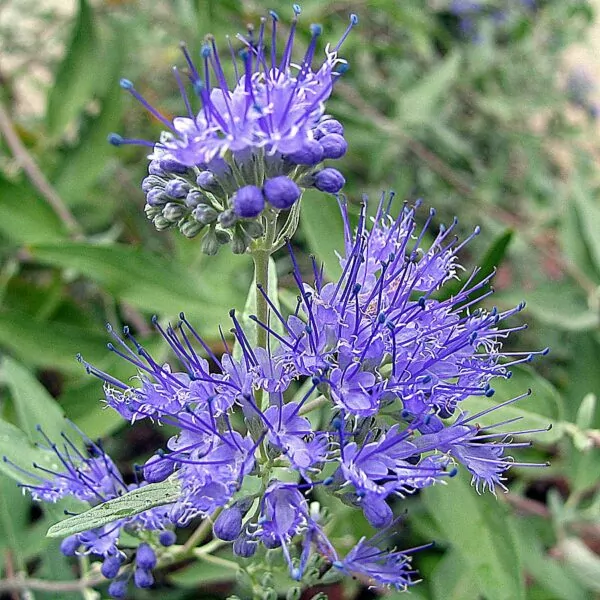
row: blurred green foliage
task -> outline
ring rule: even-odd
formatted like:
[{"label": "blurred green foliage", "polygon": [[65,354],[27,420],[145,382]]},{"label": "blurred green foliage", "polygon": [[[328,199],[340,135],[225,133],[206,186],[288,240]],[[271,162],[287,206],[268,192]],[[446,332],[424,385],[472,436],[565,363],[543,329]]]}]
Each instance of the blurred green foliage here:
[{"label": "blurred green foliage", "polygon": [[[477,497],[465,476],[407,499],[408,515],[401,545],[436,540],[437,545],[416,560],[425,581],[411,592],[416,599],[583,600],[600,592],[600,415],[595,402],[600,389],[600,208],[594,111],[582,111],[577,90],[568,87],[563,57],[568,46],[583,39],[595,17],[591,5],[582,0],[539,0],[533,10],[517,0],[496,3],[506,14],[498,20],[493,1],[475,16],[477,36],[467,35],[449,0],[304,1],[302,20],[322,22],[330,40],[342,33],[349,12],[358,12],[362,21],[343,49],[352,67],[337,86],[329,111],[345,123],[350,150],[341,167],[348,179],[346,191],[353,201],[394,188],[398,203],[420,197],[438,209],[439,222],[458,214],[465,232],[478,222],[485,232],[470,246],[464,264],[481,263],[485,273],[500,264],[494,301],[504,308],[526,298],[530,328],[514,341],[520,348],[552,346],[552,354],[497,386],[496,402],[534,388],[534,396],[506,409],[505,418],[522,417],[523,428],[555,425],[518,459],[552,463],[547,469],[514,469],[507,495]],[[108,445],[124,461],[145,460],[160,432],[141,426],[121,430],[119,420],[100,405],[101,390],[74,359],[76,352],[122,378],[132,374],[105,351],[104,323],[130,324],[157,353],[162,351],[147,324],[152,313],[166,320],[183,309],[219,351],[218,323],[225,323],[228,309],[243,307],[251,277],[250,261],[223,251],[215,258],[202,256],[197,243],[155,231],[145,220],[139,183],[146,169],[145,151],[129,147],[117,150],[105,142],[111,130],[153,139],[160,128],[117,88],[123,74],[170,116],[183,109],[169,67],[178,60],[177,43],[182,38],[197,52],[205,33],[212,32],[220,43],[271,8],[291,14],[287,1],[187,0],[76,2],[72,14],[49,2],[0,0],[0,49],[12,66],[0,72],[0,345],[2,349],[0,415],[0,456],[16,448],[23,467],[36,460],[36,423],[60,433],[64,413],[91,436],[110,436]],[[43,534],[64,508],[33,510],[10,479],[0,473],[0,567],[5,578],[26,571],[37,578],[69,580],[77,575]],[[336,205],[310,192],[305,199],[297,244],[304,255],[315,253],[331,277],[339,271],[334,253],[343,238]],[[139,597],[176,598],[220,597],[230,589],[213,583],[230,577],[206,562],[165,574],[157,591]],[[367,532],[364,523],[337,509],[339,546]],[[285,286],[289,263],[284,251],[275,258],[280,281]],[[36,592],[36,597],[78,597],[82,594]],[[481,410],[492,399],[470,401],[472,410]],[[358,597],[360,585],[349,582],[348,597]]]}]

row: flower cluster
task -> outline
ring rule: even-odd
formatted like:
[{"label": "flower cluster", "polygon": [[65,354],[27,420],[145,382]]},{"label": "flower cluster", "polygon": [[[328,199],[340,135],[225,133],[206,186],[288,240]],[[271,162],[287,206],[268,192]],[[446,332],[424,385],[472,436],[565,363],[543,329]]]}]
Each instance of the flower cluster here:
[{"label": "flower cluster", "polygon": [[[109,138],[114,145],[141,144],[151,147],[149,174],[141,184],[146,196],[146,213],[158,230],[176,227],[188,238],[203,233],[203,251],[214,254],[221,244],[231,242],[233,252],[243,253],[253,240],[263,234],[262,217],[288,210],[297,204],[303,189],[312,186],[322,191],[336,194],[346,182],[340,172],[331,167],[321,167],[322,161],[339,159],[346,153],[347,145],[341,123],[325,114],[325,103],[331,94],[335,80],[343,73],[347,65],[338,55],[339,49],[357,20],[354,14],[345,33],[335,46],[327,45],[325,60],[317,70],[312,67],[322,27],[311,25],[311,42],[299,63],[293,61],[294,40],[300,7],[294,5],[294,17],[281,57],[277,49],[278,15],[270,12],[271,32],[269,37],[264,18],[257,35],[250,29],[247,36],[237,35],[243,49],[237,54],[229,42],[235,85],[230,88],[215,40],[211,36],[202,47],[200,70],[195,64],[186,47],[182,47],[191,89],[202,107],[196,114],[177,68],[173,70],[188,114],[169,120],[148,103],[129,80],[121,80],[121,86],[130,93],[166,128],[158,142],[124,138],[114,133]],[[270,50],[265,46],[270,37]]]},{"label": "flower cluster", "polygon": [[[471,238],[459,244],[452,235],[456,222],[441,228],[428,248],[420,247],[434,215],[432,210],[423,229],[416,228],[415,208],[406,207],[396,219],[390,218],[382,200],[370,229],[364,206],[356,232],[352,232],[346,205],[341,203],[346,233],[346,250],[340,261],[344,272],[336,282],[325,283],[317,267],[309,285],[293,261],[299,299],[296,311],[286,318],[267,295],[272,314],[267,324],[251,318],[270,335],[268,348],[253,347],[233,311],[231,315],[237,348],[216,357],[182,313],[178,324],[164,328],[154,322],[183,369],[156,362],[126,327],[123,338],[111,330],[115,341],[108,346],[137,369],[137,384],[121,382],[84,361],[87,370],[105,381],[106,404],[130,422],[146,419],[174,427],[179,432],[142,467],[145,482],[158,482],[174,477],[182,487],[178,499],[162,511],[176,527],[186,527],[192,519],[214,517],[214,536],[233,543],[233,552],[249,558],[260,548],[281,548],[292,577],[300,581],[312,553],[323,556],[335,570],[361,575],[376,584],[404,588],[413,581],[409,552],[377,550],[376,541],[362,541],[342,559],[324,533],[319,514],[312,511],[305,495],[318,486],[341,501],[359,508],[374,527],[385,532],[395,521],[390,501],[454,476],[457,464],[467,468],[477,489],[503,487],[503,474],[514,462],[507,450],[529,444],[511,441],[512,435],[476,424],[484,412],[470,415],[459,408],[462,400],[475,395],[491,396],[493,377],[509,377],[509,366],[532,359],[532,353],[504,355],[501,342],[515,329],[499,325],[523,306],[504,312],[470,309],[489,278],[472,285],[477,269],[458,293],[447,299],[435,298],[458,270],[457,254]],[[316,425],[306,417],[317,407],[326,407],[324,418]],[[296,476],[282,480],[277,475],[281,466]],[[59,480],[68,488],[72,479]]]},{"label": "flower cluster", "polygon": [[[382,543],[395,526],[394,501],[453,476],[461,465],[470,473],[477,491],[503,489],[506,470],[516,463],[509,452],[528,443],[515,441],[513,436],[535,432],[499,430],[518,418],[483,427],[477,420],[527,394],[471,415],[462,402],[473,396],[493,397],[492,379],[510,377],[510,366],[531,360],[536,353],[503,352],[503,341],[517,328],[504,323],[524,306],[503,312],[479,308],[490,281],[475,269],[457,292],[458,254],[479,230],[460,243],[454,235],[457,221],[434,232],[435,213],[432,209],[419,229],[416,206],[405,205],[396,218],[389,213],[393,197],[383,195],[371,219],[364,202],[353,228],[347,203],[339,194],[345,179],[335,168],[322,166],[322,160],[338,159],[347,151],[342,123],[325,114],[324,104],[345,64],[337,52],[357,21],[353,15],[347,30],[316,71],[312,65],[321,28],[313,25],[308,49],[298,64],[292,57],[299,8],[294,6],[295,15],[281,57],[277,50],[278,16],[271,12],[271,49],[266,51],[266,18],[257,32],[238,37],[243,47],[238,57],[230,45],[236,85],[228,87],[222,60],[212,37],[201,49],[202,75],[183,46],[191,86],[202,107],[195,113],[178,70],[174,71],[188,115],[169,120],[148,103],[128,79],[121,83],[167,129],[157,142],[110,137],[114,144],[140,143],[151,147],[149,174],[142,183],[148,216],[159,230],[177,226],[187,238],[202,233],[202,250],[211,255],[229,241],[234,252],[251,252],[255,260],[257,315],[244,315],[253,332],[231,311],[233,349],[222,334],[225,351],[217,356],[182,313],[175,324],[153,323],[175,359],[169,363],[158,362],[126,326],[120,335],[109,326],[109,350],[129,363],[136,375],[123,382],[79,357],[88,372],[104,381],[105,404],[129,423],[145,420],[168,427],[172,435],[136,472],[136,481],[128,484],[100,444],[63,436],[62,447],[45,437],[51,466],[36,465],[25,486],[36,500],[55,502],[69,496],[94,508],[140,488],[163,496],[140,509],[111,513],[111,522],[64,539],[63,553],[101,555],[103,576],[111,580],[110,596],[124,598],[130,579],[141,588],[153,585],[153,568],[192,557],[197,536],[177,547],[175,530],[208,518],[217,544],[230,543],[233,554],[244,560],[264,551],[280,551],[292,579],[308,584],[328,573],[357,576],[373,585],[404,589],[416,582],[411,556],[420,549],[382,549]],[[340,255],[341,276],[327,283],[315,260],[310,278],[304,276],[287,241],[299,300],[294,310],[284,314],[276,299],[277,290],[264,290],[260,267],[295,229],[302,190],[310,186],[337,195],[344,225],[344,248]],[[313,500],[321,495],[359,510],[377,533],[340,555],[328,526],[328,514]],[[123,551],[125,534],[136,536],[135,549]],[[277,219],[281,211],[291,211],[278,231]]]},{"label": "flower cluster", "polygon": [[[147,482],[136,476],[136,482],[127,484],[118,468],[99,443],[95,443],[77,429],[75,437],[62,433],[61,447],[47,436],[39,425],[38,431],[47,444],[39,444],[39,449],[46,452],[48,465],[33,463],[33,471],[24,471],[4,456],[4,461],[23,474],[28,483],[21,484],[22,488],[29,491],[35,500],[54,503],[65,498],[76,499],[84,507],[96,506],[145,486]],[[102,557],[101,573],[108,579],[114,579],[109,588],[111,595],[116,598],[125,598],[128,580],[132,577],[138,587],[150,587],[154,582],[152,570],[156,564],[156,553],[148,543],[138,545],[133,562],[121,569],[129,556],[118,545],[123,534],[150,536],[156,546],[166,547],[172,545],[176,538],[170,518],[168,506],[159,506],[133,516],[119,519],[101,527],[67,537],[62,542],[60,548],[64,556],[86,555],[90,554]]]}]

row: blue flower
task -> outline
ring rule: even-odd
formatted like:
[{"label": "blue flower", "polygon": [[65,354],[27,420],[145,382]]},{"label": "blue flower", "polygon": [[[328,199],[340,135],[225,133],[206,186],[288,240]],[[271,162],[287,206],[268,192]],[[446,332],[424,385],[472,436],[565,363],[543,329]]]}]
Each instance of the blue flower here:
[{"label": "blue flower", "polygon": [[[293,46],[300,9],[295,5],[295,14],[283,52],[280,57],[277,47],[278,15],[270,12],[272,36],[266,30],[266,19],[262,19],[257,38],[250,29],[248,36],[237,35],[243,49],[237,57],[230,45],[231,59],[237,79],[232,87],[228,83],[223,70],[223,60],[218,50],[215,39],[211,37],[201,50],[201,67],[198,69],[186,48],[182,48],[188,71],[191,89],[201,102],[201,109],[196,113],[177,69],[174,74],[186,108],[186,116],[179,116],[170,121],[148,103],[129,80],[121,80],[121,87],[131,93],[168,131],[155,146],[161,151],[158,157],[164,167],[169,159],[177,165],[190,166],[205,164],[229,151],[237,153],[250,149],[264,148],[267,154],[279,153],[285,155],[296,152],[314,137],[313,132],[324,113],[324,106],[332,91],[334,81],[340,75],[339,67],[346,64],[337,54],[350,29],[358,22],[356,16],[352,15],[349,27],[337,44],[327,46],[325,60],[317,70],[312,67],[321,26],[311,25],[312,37],[304,57],[296,63],[293,58]],[[143,140],[126,140],[113,138],[113,143],[144,143]],[[266,49],[266,39],[271,38],[271,49]]]},{"label": "blue flower", "polygon": [[[439,229],[428,246],[422,244],[436,214],[431,210],[422,229],[416,226],[416,207],[405,207],[397,218],[390,217],[383,196],[369,228],[364,205],[354,232],[351,228],[347,205],[340,199],[345,233],[345,252],[339,257],[343,273],[337,281],[324,283],[321,271],[313,261],[313,281],[306,282],[292,252],[291,256],[299,300],[296,310],[286,318],[262,288],[258,288],[271,309],[268,323],[249,317],[268,334],[267,348],[254,348],[234,311],[230,313],[238,351],[235,358],[227,345],[224,354],[217,356],[181,313],[179,323],[163,328],[155,318],[154,324],[177,360],[171,364],[156,361],[126,327],[122,338],[108,328],[115,341],[108,348],[132,364],[138,375],[125,384],[82,360],[88,371],[105,381],[106,402],[129,421],[148,418],[175,428],[175,434],[142,467],[149,482],[175,477],[181,484],[181,496],[170,506],[137,517],[137,526],[158,529],[164,516],[181,528],[197,517],[208,517],[223,508],[215,527],[216,535],[233,542],[234,553],[248,558],[258,547],[281,548],[293,578],[300,578],[313,552],[328,556],[338,569],[364,576],[378,584],[402,587],[412,581],[408,553],[379,551],[375,543],[362,541],[341,561],[333,557],[320,524],[319,510],[310,508],[306,497],[316,486],[358,509],[374,528],[387,532],[394,519],[391,501],[456,475],[458,464],[470,471],[477,490],[502,488],[506,470],[515,463],[509,452],[526,444],[512,441],[512,435],[476,425],[479,417],[521,399],[523,395],[471,416],[460,407],[464,400],[474,396],[493,397],[492,378],[509,376],[511,365],[531,360],[536,353],[502,353],[502,342],[519,327],[502,327],[500,323],[521,310],[522,306],[503,312],[472,307],[484,296],[489,277],[480,278],[476,268],[454,295],[440,295],[461,269],[457,255],[479,230],[460,244],[452,235],[457,223]],[[325,407],[319,420],[306,416],[316,405]],[[286,469],[286,482],[280,480],[277,468]]]},{"label": "blue flower", "polygon": [[[279,16],[271,12],[271,36],[267,30],[267,19],[262,19],[258,35],[236,36],[243,49],[237,54],[228,43],[236,81],[231,86],[224,74],[224,62],[212,36],[201,50],[201,66],[197,68],[186,47],[182,47],[189,79],[187,88],[175,67],[174,73],[185,107],[185,115],[169,120],[148,102],[129,80],[121,80],[121,86],[140,102],[165,129],[157,142],[125,138],[113,133],[108,140],[115,145],[139,144],[151,147],[149,174],[141,184],[147,200],[145,211],[158,230],[176,227],[187,237],[204,236],[203,251],[215,253],[221,245],[231,242],[233,252],[244,252],[253,239],[263,234],[258,219],[265,211],[275,214],[292,208],[298,201],[304,188],[311,186],[334,193],[341,190],[345,180],[336,169],[318,169],[323,160],[338,160],[347,150],[342,124],[325,114],[325,105],[331,94],[335,82],[348,65],[337,53],[358,19],[352,14],[347,30],[336,44],[326,46],[324,60],[318,68],[312,68],[322,27],[311,25],[311,40],[303,57],[294,60],[293,50],[300,7],[294,5],[295,14],[282,53],[277,46]],[[187,91],[192,91],[201,107],[197,110]]]},{"label": "blue flower", "polygon": [[334,567],[347,574],[364,578],[372,585],[384,587],[393,587],[398,590],[405,590],[415,583],[416,572],[411,567],[412,554],[424,548],[422,547],[401,551],[380,549],[377,544],[381,542],[381,536],[377,535],[369,540],[363,537],[342,560],[336,558],[333,563]]},{"label": "blue flower", "polygon": [[[34,463],[32,472],[23,472],[29,479],[38,480],[34,483],[20,485],[29,492],[36,501],[55,502],[63,498],[74,498],[93,507],[145,485],[145,481],[138,481],[133,484],[126,484],[117,467],[101,446],[81,434],[81,440],[76,442],[62,433],[62,447],[48,438],[42,429],[38,429],[48,445],[40,445],[40,449],[45,450],[50,458],[44,464],[56,461],[56,465],[53,469]],[[158,507],[143,512],[135,516],[119,520],[104,526],[71,536],[62,543],[61,549],[65,555],[71,556],[77,553],[94,554],[105,557],[119,557],[118,541],[123,531],[133,532],[141,530],[147,531],[162,530],[171,523],[165,507]],[[6,462],[11,462],[5,457]]]}]

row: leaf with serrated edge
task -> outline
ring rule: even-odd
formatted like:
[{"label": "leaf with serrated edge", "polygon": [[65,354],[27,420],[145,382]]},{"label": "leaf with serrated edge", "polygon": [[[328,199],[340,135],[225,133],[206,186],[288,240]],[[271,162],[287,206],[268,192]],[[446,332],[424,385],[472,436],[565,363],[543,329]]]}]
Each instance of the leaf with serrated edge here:
[{"label": "leaf with serrated edge", "polygon": [[175,502],[180,496],[180,486],[178,482],[173,480],[168,480],[160,483],[150,484],[132,491],[118,498],[111,500],[92,508],[85,512],[55,524],[47,532],[47,537],[64,537],[97,528],[120,519],[131,517],[150,509]]}]

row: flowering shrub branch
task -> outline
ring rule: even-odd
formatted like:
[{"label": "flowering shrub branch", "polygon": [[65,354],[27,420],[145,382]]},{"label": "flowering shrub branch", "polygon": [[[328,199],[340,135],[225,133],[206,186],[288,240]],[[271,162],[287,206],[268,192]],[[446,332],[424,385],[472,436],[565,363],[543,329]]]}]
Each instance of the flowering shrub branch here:
[{"label": "flowering shrub branch", "polygon": [[[469,397],[493,398],[493,379],[511,377],[510,368],[547,352],[505,352],[503,342],[525,326],[511,323],[524,304],[505,311],[481,309],[478,302],[491,295],[489,275],[476,268],[456,287],[463,248],[481,232],[477,228],[462,242],[454,234],[458,221],[436,226],[436,210],[422,211],[420,201],[392,215],[393,194],[382,194],[371,218],[364,200],[355,225],[343,190],[344,176],[328,164],[348,151],[342,123],[326,115],[325,105],[346,65],[337,53],[358,21],[354,15],[338,43],[326,47],[324,63],[312,69],[321,28],[313,24],[307,52],[295,63],[293,48],[300,9],[297,5],[282,53],[277,50],[278,15],[272,12],[258,29],[238,38],[242,47],[237,55],[230,43],[234,85],[230,86],[214,38],[207,38],[197,66],[184,45],[185,73],[173,70],[186,112],[169,120],[125,78],[120,83],[165,129],[156,142],[110,135],[113,145],[138,144],[151,148],[148,176],[142,181],[147,216],[158,230],[174,228],[188,238],[200,237],[201,250],[212,256],[223,246],[253,256],[255,275],[244,318],[230,311],[234,348],[221,331],[224,352],[217,355],[182,312],[175,323],[152,322],[175,360],[163,364],[125,327],[121,334],[108,325],[110,351],[129,364],[133,377],[122,380],[78,356],[86,371],[103,382],[106,406],[130,423],[146,420],[171,429],[173,435],[136,472],[135,482],[127,481],[102,445],[76,429],[54,440],[41,428],[43,459],[27,469],[5,458],[33,499],[51,504],[66,499],[77,500],[76,511],[50,529],[48,535],[62,537],[61,550],[66,556],[98,556],[111,598],[125,598],[131,582],[139,588],[152,588],[156,570],[198,557],[241,572],[254,598],[270,598],[275,594],[268,577],[258,578],[257,563],[276,554],[287,570],[295,599],[304,589],[350,576],[376,587],[405,590],[419,581],[412,558],[429,545],[400,550],[386,545],[400,523],[394,511],[399,500],[433,485],[443,485],[464,467],[478,492],[504,490],[508,468],[542,466],[514,459],[513,451],[531,444],[523,439],[545,429],[521,428],[499,415],[493,425],[481,425],[481,419],[528,396],[529,391],[472,414],[461,406]],[[326,194],[323,202],[337,202],[344,227],[344,247],[339,250],[340,277],[328,282],[315,258],[308,278],[299,265],[290,241],[297,227],[304,189],[312,187]],[[346,547],[337,543],[324,502],[349,506],[376,531]],[[276,279],[271,272],[271,255],[286,244],[297,294],[296,307],[286,312],[279,307]],[[75,589],[97,584],[98,566]],[[236,562],[215,553],[226,546]],[[187,529],[194,530],[183,544],[176,543]]]}]

